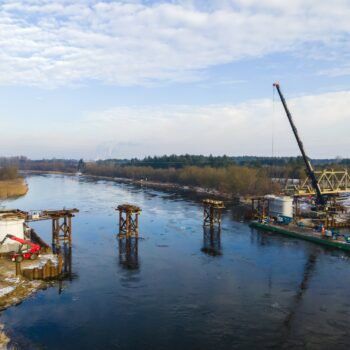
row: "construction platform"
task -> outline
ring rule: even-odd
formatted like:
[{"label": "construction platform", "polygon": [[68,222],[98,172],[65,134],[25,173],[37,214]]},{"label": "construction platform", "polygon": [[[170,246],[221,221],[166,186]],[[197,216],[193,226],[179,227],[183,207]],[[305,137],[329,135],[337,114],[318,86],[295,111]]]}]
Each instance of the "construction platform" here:
[{"label": "construction platform", "polygon": [[291,227],[271,224],[267,224],[256,221],[251,221],[250,224],[251,227],[273,232],[279,233],[287,236],[300,239],[311,242],[330,247],[340,249],[346,251],[350,251],[350,244],[344,241],[336,240],[330,237],[325,237],[309,228],[303,228],[296,226]]}]

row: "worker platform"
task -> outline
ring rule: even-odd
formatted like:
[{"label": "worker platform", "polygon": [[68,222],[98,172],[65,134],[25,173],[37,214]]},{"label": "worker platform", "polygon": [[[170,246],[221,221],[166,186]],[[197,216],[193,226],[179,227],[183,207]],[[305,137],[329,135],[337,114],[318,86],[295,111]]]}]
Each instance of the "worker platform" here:
[{"label": "worker platform", "polygon": [[74,217],[74,213],[78,213],[79,211],[78,209],[75,208],[71,209],[49,210],[32,210],[28,212],[24,212],[17,210],[19,209],[16,210],[25,214],[25,221],[28,222],[39,221],[43,220],[58,219],[66,217]]}]

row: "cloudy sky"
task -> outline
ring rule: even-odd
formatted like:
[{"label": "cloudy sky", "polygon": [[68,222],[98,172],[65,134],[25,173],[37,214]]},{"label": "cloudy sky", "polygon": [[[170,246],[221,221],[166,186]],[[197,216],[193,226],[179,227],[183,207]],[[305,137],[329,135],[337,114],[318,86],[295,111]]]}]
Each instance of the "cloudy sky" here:
[{"label": "cloudy sky", "polygon": [[350,4],[348,0],[225,0],[121,1],[75,0],[1,0],[0,9],[0,155],[25,155],[32,158],[53,157],[77,158],[136,157],[174,153],[246,155],[299,155],[298,149],[277,95],[273,93],[272,82],[279,81],[310,156],[321,158],[340,156],[350,158],[350,19]]}]

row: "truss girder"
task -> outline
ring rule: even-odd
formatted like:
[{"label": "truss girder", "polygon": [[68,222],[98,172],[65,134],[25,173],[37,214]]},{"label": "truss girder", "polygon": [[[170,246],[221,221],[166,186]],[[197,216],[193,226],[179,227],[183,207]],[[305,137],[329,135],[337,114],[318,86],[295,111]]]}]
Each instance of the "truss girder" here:
[{"label": "truss girder", "polygon": [[[348,170],[339,171],[331,170],[325,170],[321,171],[315,171],[315,175],[318,183],[320,187],[322,194],[338,194],[350,192],[350,176]],[[293,195],[300,196],[314,195],[315,193],[314,188],[312,187],[310,179],[306,178],[306,179],[301,181],[299,185],[288,185],[286,188],[286,192]]]}]

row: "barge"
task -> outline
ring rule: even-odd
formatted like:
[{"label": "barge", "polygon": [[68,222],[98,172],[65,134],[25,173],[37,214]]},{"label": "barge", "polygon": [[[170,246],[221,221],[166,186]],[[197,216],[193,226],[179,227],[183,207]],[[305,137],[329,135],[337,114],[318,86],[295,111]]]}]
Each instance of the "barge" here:
[{"label": "barge", "polygon": [[278,233],[291,237],[300,239],[312,242],[318,244],[347,251],[350,251],[350,243],[329,237],[324,237],[319,233],[307,228],[301,228],[297,226],[284,226],[273,224],[267,224],[257,221],[250,221],[250,227]]}]

